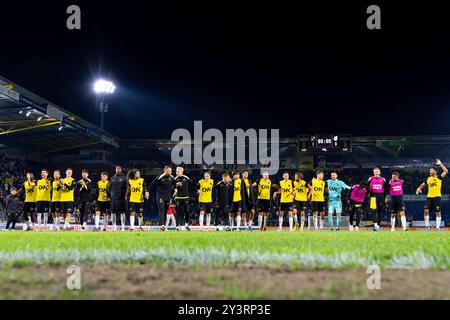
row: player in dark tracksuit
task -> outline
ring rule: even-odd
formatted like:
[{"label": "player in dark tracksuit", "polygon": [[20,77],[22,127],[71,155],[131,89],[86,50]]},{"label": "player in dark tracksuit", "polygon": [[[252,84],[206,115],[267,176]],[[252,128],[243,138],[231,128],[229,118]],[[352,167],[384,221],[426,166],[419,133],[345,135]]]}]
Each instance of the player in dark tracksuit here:
[{"label": "player in dark tracksuit", "polygon": [[78,181],[76,191],[77,189],[77,201],[80,214],[80,223],[82,227],[82,230],[85,230],[88,216],[90,212],[93,198],[93,190],[91,181],[88,176],[90,176],[88,172],[85,168],[82,172],[82,179]]},{"label": "player in dark tracksuit", "polygon": [[17,221],[19,210],[19,202],[20,204],[18,192],[16,188],[11,188],[10,195],[7,196],[6,201],[5,212],[7,216],[7,221],[6,228],[4,229],[9,230],[8,229],[11,224],[11,229],[14,230],[15,229],[15,225]]},{"label": "player in dark tracksuit", "polygon": [[174,195],[175,199],[176,209],[177,231],[184,223],[186,230],[190,231],[189,225],[190,221],[189,202],[191,198],[190,191],[195,185],[190,178],[184,175],[184,169],[181,167],[177,167],[176,172],[176,176],[174,179],[175,192]]},{"label": "player in dark tracksuit", "polygon": [[222,180],[216,184],[215,189],[216,190],[215,197],[215,201],[217,209],[215,212],[215,224],[224,226],[225,225],[229,225],[228,217],[231,204],[232,196],[232,188],[230,175],[227,172],[222,175]]},{"label": "player in dark tracksuit", "polygon": [[125,230],[126,216],[125,214],[126,210],[125,196],[128,184],[128,179],[126,175],[122,171],[122,166],[116,165],[115,169],[115,173],[110,179],[110,207],[111,217],[114,226],[116,222],[117,215],[120,215],[121,226],[121,230]]},{"label": "player in dark tracksuit", "polygon": [[164,173],[154,179],[151,184],[150,188],[156,187],[156,199],[159,215],[159,221],[162,231],[165,227],[166,217],[167,211],[170,205],[174,189],[174,178],[172,175],[172,168],[169,166],[164,166]]}]

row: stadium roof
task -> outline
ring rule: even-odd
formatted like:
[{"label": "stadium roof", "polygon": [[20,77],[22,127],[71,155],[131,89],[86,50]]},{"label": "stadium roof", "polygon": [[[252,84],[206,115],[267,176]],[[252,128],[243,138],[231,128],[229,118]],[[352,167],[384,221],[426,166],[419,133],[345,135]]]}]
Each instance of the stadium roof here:
[{"label": "stadium roof", "polygon": [[27,153],[27,157],[52,153],[99,144],[119,147],[119,142],[115,136],[97,127],[91,123],[75,115],[47,100],[0,76],[0,149],[5,150],[19,150]]}]

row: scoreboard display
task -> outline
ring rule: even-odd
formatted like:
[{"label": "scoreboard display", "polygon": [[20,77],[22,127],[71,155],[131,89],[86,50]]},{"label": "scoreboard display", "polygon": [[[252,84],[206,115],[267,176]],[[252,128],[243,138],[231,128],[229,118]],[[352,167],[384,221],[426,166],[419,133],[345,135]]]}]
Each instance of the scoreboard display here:
[{"label": "scoreboard display", "polygon": [[308,136],[303,136],[299,137],[299,147],[301,152],[347,152],[351,151],[351,135],[331,134],[312,134]]}]

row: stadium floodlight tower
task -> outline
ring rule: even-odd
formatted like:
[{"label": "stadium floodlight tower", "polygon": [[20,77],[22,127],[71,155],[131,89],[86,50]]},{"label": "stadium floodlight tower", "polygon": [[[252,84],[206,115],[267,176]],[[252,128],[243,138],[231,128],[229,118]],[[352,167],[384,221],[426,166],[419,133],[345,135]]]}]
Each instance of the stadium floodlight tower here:
[{"label": "stadium floodlight tower", "polygon": [[94,91],[100,99],[99,98],[100,102],[97,105],[97,110],[100,112],[101,116],[101,122],[100,126],[102,130],[104,127],[104,114],[108,112],[108,105],[105,101],[105,95],[113,94],[114,93],[116,88],[113,82],[102,79],[100,79],[94,82],[93,91],[94,89]]}]

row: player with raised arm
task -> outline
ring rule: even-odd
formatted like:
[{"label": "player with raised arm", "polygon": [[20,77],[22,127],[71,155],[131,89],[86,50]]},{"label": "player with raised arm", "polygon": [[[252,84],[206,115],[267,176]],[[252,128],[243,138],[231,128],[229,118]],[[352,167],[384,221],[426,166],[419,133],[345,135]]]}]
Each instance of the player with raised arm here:
[{"label": "player with raised arm", "polygon": [[61,196],[60,200],[61,206],[61,212],[64,216],[64,225],[63,230],[68,230],[70,222],[72,213],[74,208],[74,193],[76,185],[75,179],[72,177],[73,171],[70,167],[66,171],[66,175],[64,179],[60,179],[61,189]]},{"label": "player with raised arm", "polygon": [[60,230],[61,210],[61,202],[60,204],[61,196],[61,190],[62,186],[60,181],[61,177],[61,173],[59,170],[55,170],[53,174],[52,190],[51,203],[51,212],[53,216],[55,232]]},{"label": "player with raised arm", "polygon": [[[367,186],[371,200],[371,209],[374,216],[374,226],[373,231],[379,231],[380,229],[381,220],[383,211],[387,202],[386,196],[386,192],[388,187],[387,181],[381,176],[381,171],[379,167],[374,167],[373,172],[373,176],[370,177],[367,182]],[[372,201],[375,206],[374,209],[372,205]]]},{"label": "player with raised arm", "polygon": [[210,226],[213,208],[212,204],[213,202],[213,197],[214,181],[211,177],[211,173],[205,170],[203,179],[199,180],[198,184],[197,184],[199,200],[199,208],[200,212],[199,217],[199,224],[200,228],[203,228],[204,222],[204,216],[206,212],[206,226],[208,227]]},{"label": "player with raised arm", "polygon": [[325,197],[326,188],[326,184],[324,180],[324,172],[321,170],[316,170],[316,178],[312,179],[308,186],[310,191],[308,197],[312,202],[313,222],[315,230],[318,230],[318,216],[320,213],[320,230],[324,229],[323,228],[324,221],[326,208]]},{"label": "player with raised arm", "polygon": [[294,186],[292,181],[289,177],[289,173],[285,171],[282,176],[284,178],[279,183],[279,191],[273,195],[275,199],[278,194],[280,195],[279,223],[279,231],[283,230],[282,229],[284,216],[286,212],[289,220],[289,231],[293,231],[293,212],[294,190]]},{"label": "player with raised arm", "polygon": [[305,225],[306,217],[307,204],[308,200],[309,187],[307,183],[304,179],[303,173],[297,172],[294,177],[294,187],[295,193],[293,213],[296,226],[297,229],[298,225],[298,212],[300,212],[300,230],[303,230]]},{"label": "player with raised arm", "polygon": [[442,179],[445,178],[448,173],[448,169],[442,164],[441,160],[437,159],[435,164],[442,169],[442,173],[438,175],[437,169],[433,167],[429,169],[429,177],[416,189],[416,194],[422,193],[422,191],[427,185],[428,191],[426,203],[424,209],[424,218],[426,231],[430,229],[429,220],[429,213],[434,210],[436,214],[436,231],[440,230],[441,214],[441,199]]},{"label": "player with raised arm", "polygon": [[[341,194],[343,190],[349,190],[352,188],[347,185],[342,181],[338,180],[338,176],[337,172],[333,170],[331,173],[331,179],[326,181],[328,193],[328,214],[329,230],[340,230],[340,223],[342,211],[342,207]],[[336,214],[336,229],[334,229],[333,220],[333,214]]]},{"label": "player with raised arm", "polygon": [[143,226],[143,217],[144,199],[149,199],[150,195],[144,180],[141,176],[139,169],[132,169],[128,174],[128,186],[125,195],[125,200],[129,201],[130,221],[130,231],[133,231],[135,226],[135,214],[138,213],[138,224],[139,230],[143,231],[142,224]]},{"label": "player with raised arm", "polygon": [[36,206],[36,182],[34,178],[34,174],[29,170],[26,175],[27,180],[24,183],[19,191],[19,195],[25,193],[25,198],[23,208],[24,230],[32,230],[32,222],[34,225],[35,221],[34,217]]},{"label": "player with raised arm", "polygon": [[40,230],[42,222],[44,230],[47,228],[48,215],[50,207],[51,194],[52,182],[48,177],[49,171],[46,169],[41,169],[41,179],[38,180],[36,184],[36,205],[37,221],[37,225]]},{"label": "player with raised arm", "polygon": [[[98,231],[100,230],[99,225],[100,215],[103,215],[103,231],[106,231],[108,223],[108,219],[110,211],[110,182],[108,179],[108,172],[101,172],[101,180],[97,182],[96,194],[95,201],[96,199],[95,218],[95,230]],[[115,222],[113,225],[115,226]]]},{"label": "player with raised arm", "polygon": [[392,177],[389,182],[389,186],[390,202],[389,207],[391,215],[391,231],[395,231],[396,215],[400,213],[402,229],[405,231],[407,230],[406,223],[405,208],[405,204],[403,198],[404,180],[399,178],[399,172],[395,171],[392,173]]},{"label": "player with raised arm", "polygon": [[81,231],[85,231],[87,227],[87,219],[90,212],[93,200],[93,196],[92,194],[93,190],[91,181],[89,178],[89,171],[86,169],[82,169],[82,178],[77,183],[77,194],[80,217]]},{"label": "player with raised arm", "polygon": [[268,214],[270,211],[270,207],[272,184],[268,172],[262,172],[262,178],[255,182],[254,182],[252,186],[257,189],[257,199],[258,221],[258,226],[261,231],[265,231],[267,228],[267,224]]}]

